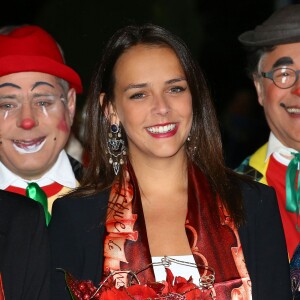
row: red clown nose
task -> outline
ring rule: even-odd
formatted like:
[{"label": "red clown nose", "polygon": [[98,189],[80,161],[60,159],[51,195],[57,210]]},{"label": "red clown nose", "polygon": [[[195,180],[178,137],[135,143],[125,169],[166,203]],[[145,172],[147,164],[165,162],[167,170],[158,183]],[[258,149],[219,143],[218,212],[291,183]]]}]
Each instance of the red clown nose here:
[{"label": "red clown nose", "polygon": [[296,96],[300,96],[300,88],[298,88],[294,90],[293,89],[292,94],[298,95]]},{"label": "red clown nose", "polygon": [[23,119],[20,125],[20,127],[26,130],[29,130],[33,128],[36,124],[34,120],[30,118],[25,118],[27,119]]}]

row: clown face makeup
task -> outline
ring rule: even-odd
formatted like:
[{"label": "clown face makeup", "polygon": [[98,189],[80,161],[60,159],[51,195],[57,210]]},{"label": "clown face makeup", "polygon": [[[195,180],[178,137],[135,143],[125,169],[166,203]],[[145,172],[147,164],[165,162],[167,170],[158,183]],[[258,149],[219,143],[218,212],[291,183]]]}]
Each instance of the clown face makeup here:
[{"label": "clown face makeup", "polygon": [[21,72],[0,77],[0,132],[1,136],[0,157],[3,164],[14,173],[25,179],[35,179],[40,177],[52,167],[56,161],[59,154],[64,147],[68,139],[75,110],[76,95],[74,89],[65,91],[56,77],[48,74],[33,72]]},{"label": "clown face makeup", "polygon": [[[286,146],[300,151],[300,81],[298,80],[290,88],[280,88],[274,84],[274,82],[268,78],[259,77],[255,81],[256,91],[257,89],[259,103],[263,106],[265,114],[269,127],[276,137]],[[279,45],[272,51],[265,54],[261,61],[261,71],[268,72],[278,68],[282,68],[283,72],[278,75],[283,81],[290,74],[284,71],[284,68],[299,70],[300,66],[300,43],[292,43],[294,44]]]}]

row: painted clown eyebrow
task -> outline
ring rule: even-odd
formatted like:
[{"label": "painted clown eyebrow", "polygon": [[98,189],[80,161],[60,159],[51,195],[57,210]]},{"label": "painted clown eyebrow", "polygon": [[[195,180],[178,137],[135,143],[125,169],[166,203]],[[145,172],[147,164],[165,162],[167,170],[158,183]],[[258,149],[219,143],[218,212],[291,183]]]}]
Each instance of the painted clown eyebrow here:
[{"label": "painted clown eyebrow", "polygon": [[[35,89],[35,88],[39,86],[44,85],[51,86],[49,87],[56,88],[53,85],[47,82],[42,82],[42,81],[40,82],[36,82],[33,86],[31,90],[31,91]],[[21,89],[21,87],[15,84],[8,82],[1,84],[0,87],[1,88],[7,87],[11,87],[19,89]]]},{"label": "painted clown eyebrow", "polygon": [[42,86],[40,85],[45,85],[49,86],[53,88],[55,88],[53,85],[47,82],[39,81],[41,82],[36,82],[33,86],[31,90],[32,91],[37,87]]},{"label": "painted clown eyebrow", "polygon": [[273,68],[289,65],[293,65],[294,63],[292,58],[290,57],[282,57],[280,58],[273,64],[272,68]]},{"label": "painted clown eyebrow", "polygon": [[8,83],[4,83],[0,85],[0,88],[9,87],[18,88],[16,89],[21,89],[21,87],[15,84],[7,82]]}]

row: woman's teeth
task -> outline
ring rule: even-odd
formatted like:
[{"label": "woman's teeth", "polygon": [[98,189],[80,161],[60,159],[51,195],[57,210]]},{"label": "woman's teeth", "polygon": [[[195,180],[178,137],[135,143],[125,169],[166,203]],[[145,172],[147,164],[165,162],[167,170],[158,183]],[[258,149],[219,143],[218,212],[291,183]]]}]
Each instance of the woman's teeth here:
[{"label": "woman's teeth", "polygon": [[157,133],[166,133],[173,130],[176,126],[175,124],[170,124],[168,125],[162,126],[148,127],[147,130],[152,133],[156,134]]}]

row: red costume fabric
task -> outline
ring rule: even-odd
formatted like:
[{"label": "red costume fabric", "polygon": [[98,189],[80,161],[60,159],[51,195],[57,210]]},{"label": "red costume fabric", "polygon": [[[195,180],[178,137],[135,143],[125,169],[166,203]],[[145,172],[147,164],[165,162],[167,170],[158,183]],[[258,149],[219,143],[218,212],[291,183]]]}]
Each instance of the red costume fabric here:
[{"label": "red costume fabric", "polygon": [[[297,221],[297,217],[296,213],[291,212],[287,211],[286,206],[286,184],[285,180],[287,167],[276,160],[272,154],[269,161],[268,168],[266,174],[268,185],[272,186],[276,191],[280,213],[286,238],[286,240],[289,257],[292,258],[292,257],[299,242],[300,234],[296,228]],[[300,221],[298,220],[298,226]]]}]

